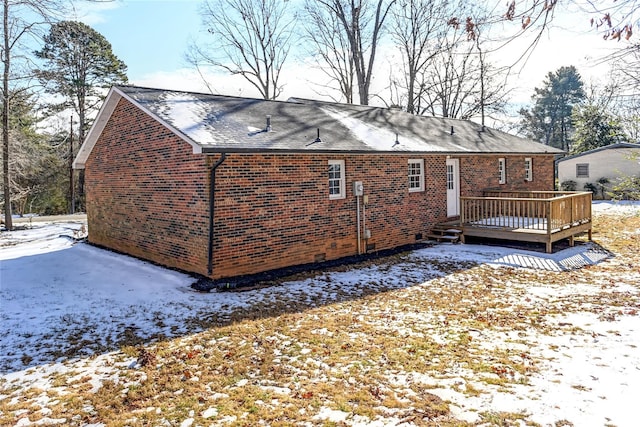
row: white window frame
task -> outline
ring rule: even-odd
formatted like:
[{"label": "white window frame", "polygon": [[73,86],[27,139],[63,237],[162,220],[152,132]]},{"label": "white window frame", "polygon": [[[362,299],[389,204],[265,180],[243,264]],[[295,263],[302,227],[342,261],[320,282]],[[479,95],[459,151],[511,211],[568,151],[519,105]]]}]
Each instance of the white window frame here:
[{"label": "white window frame", "polygon": [[498,162],[499,183],[500,184],[506,184],[507,179],[506,172],[506,159],[504,158],[500,158],[499,157]]},{"label": "white window frame", "polygon": [[447,163],[446,166],[446,176],[447,190],[454,190],[455,188],[455,165],[453,164]]},{"label": "white window frame", "polygon": [[[408,159],[408,182],[409,192],[423,192],[425,189],[425,180],[424,159]],[[416,167],[417,165],[418,173],[411,173],[415,171]]]},{"label": "white window frame", "polygon": [[[589,178],[590,171],[589,170],[589,163],[577,163],[576,166],[576,178]],[[581,167],[586,170],[586,173],[580,173],[580,171]]]},{"label": "white window frame", "polygon": [[[346,196],[346,188],[345,165],[345,160],[328,160],[328,183],[329,199],[333,200],[338,199],[344,199]],[[332,189],[337,189],[340,193],[331,193]],[[338,177],[335,175],[337,166]],[[338,184],[333,186],[332,184]]]},{"label": "white window frame", "polygon": [[533,167],[532,158],[525,158],[525,181],[533,181]]}]

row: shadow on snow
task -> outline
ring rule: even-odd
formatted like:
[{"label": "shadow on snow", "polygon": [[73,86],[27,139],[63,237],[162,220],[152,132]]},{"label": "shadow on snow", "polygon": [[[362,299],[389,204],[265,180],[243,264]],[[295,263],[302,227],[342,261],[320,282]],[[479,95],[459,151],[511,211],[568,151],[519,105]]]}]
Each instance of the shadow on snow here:
[{"label": "shadow on snow", "polygon": [[[43,364],[68,361],[117,350],[125,346],[141,346],[239,322],[300,312],[320,306],[359,299],[367,296],[410,287],[485,263],[500,266],[527,267],[553,271],[568,270],[599,262],[613,255],[595,243],[582,244],[551,254],[540,254],[527,250],[444,244],[440,246],[421,245],[359,257],[352,257],[334,262],[302,266],[249,276],[212,282],[160,267],[144,261],[82,243],[56,251],[4,260],[0,265],[2,311],[0,315],[5,331],[0,337],[0,374],[7,374]],[[206,293],[194,290],[193,285],[202,290],[214,290]]]}]

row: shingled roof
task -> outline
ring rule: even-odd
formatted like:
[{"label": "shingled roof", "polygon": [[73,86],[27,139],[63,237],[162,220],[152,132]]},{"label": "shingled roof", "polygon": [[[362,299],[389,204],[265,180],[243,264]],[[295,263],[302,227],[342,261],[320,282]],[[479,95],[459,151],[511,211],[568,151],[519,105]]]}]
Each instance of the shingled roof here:
[{"label": "shingled roof", "polygon": [[[411,115],[398,109],[384,108],[295,99],[284,102],[129,86],[117,86],[112,88],[75,161],[75,167],[82,168],[119,100],[123,98],[138,107],[193,146],[194,153],[277,152],[311,153],[365,153],[524,154],[563,153],[561,151],[534,141],[482,126],[470,121]],[[267,117],[271,126],[267,130]]]},{"label": "shingled roof", "polygon": [[584,156],[593,154],[601,151],[621,149],[640,149],[640,143],[615,143],[613,144],[607,145],[572,155],[566,156],[556,161],[559,163],[569,160]]}]

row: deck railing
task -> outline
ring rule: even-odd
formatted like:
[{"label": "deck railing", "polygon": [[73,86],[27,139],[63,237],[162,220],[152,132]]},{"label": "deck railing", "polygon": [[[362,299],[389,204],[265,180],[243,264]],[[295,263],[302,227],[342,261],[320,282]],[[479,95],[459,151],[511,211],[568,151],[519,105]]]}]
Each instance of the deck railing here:
[{"label": "deck railing", "polygon": [[483,196],[488,197],[513,198],[526,198],[545,199],[558,197],[566,195],[573,195],[582,192],[560,191],[542,191],[498,190],[483,190]]},{"label": "deck railing", "polygon": [[591,207],[592,207],[592,192],[579,192],[574,194],[557,197],[550,200],[550,209],[549,224],[551,224],[550,231],[561,230],[590,222],[592,217]]},{"label": "deck railing", "polygon": [[591,192],[552,192],[502,191],[485,191],[486,197],[461,197],[461,222],[463,226],[476,227],[485,227],[507,229],[522,229],[544,231],[550,233],[577,225],[584,224],[591,221]]}]

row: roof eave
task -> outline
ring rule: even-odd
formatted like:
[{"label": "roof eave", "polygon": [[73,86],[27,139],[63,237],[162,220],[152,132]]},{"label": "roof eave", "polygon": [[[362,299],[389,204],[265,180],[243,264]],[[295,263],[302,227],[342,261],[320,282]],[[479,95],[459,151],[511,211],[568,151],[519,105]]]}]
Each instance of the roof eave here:
[{"label": "roof eave", "polygon": [[223,153],[230,154],[306,154],[311,155],[315,154],[356,155],[428,155],[451,156],[466,156],[470,155],[479,156],[500,156],[529,155],[533,156],[540,155],[556,155],[560,153],[552,152],[494,152],[472,151],[427,151],[395,150],[361,150],[317,149],[309,150],[290,148],[274,149],[260,148],[222,147],[206,147],[202,147],[201,153],[207,155],[219,154]]},{"label": "roof eave", "polygon": [[202,147],[186,136],[130,97],[119,88],[115,86],[110,89],[104,102],[77,155],[73,163],[73,169],[84,169],[86,162],[96,143],[106,126],[120,100],[124,98],[131,103],[135,105],[152,118],[175,134],[180,138],[192,146],[194,154],[202,154]]},{"label": "roof eave", "polygon": [[600,147],[573,155],[569,155],[557,160],[557,163],[559,163],[577,158],[607,150],[614,149],[622,149],[626,148],[635,149],[640,149],[640,144],[632,143],[628,143],[622,142],[624,143],[616,143]]},{"label": "roof eave", "polygon": [[72,167],[75,169],[84,169],[87,160],[96,143],[98,138],[103,131],[107,123],[123,94],[114,87],[112,87],[109,92],[95,120],[79,150],[73,162]]}]

